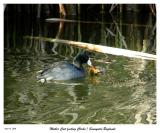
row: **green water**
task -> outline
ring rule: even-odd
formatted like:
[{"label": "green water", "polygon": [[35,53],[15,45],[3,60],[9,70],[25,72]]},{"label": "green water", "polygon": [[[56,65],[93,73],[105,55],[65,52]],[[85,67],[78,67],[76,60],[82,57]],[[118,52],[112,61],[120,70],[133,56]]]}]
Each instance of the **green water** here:
[{"label": "green water", "polygon": [[[91,52],[91,59],[95,65],[104,68],[105,73],[97,76],[92,76],[88,75],[83,79],[57,82],[59,81],[52,81],[48,83],[39,83],[36,78],[37,72],[42,69],[44,65],[48,65],[55,62],[65,60],[71,63],[73,59],[82,49],[64,45],[65,44],[50,43],[39,40],[28,39],[22,38],[27,35],[32,36],[54,37],[65,39],[107,45],[115,47],[123,47],[117,37],[117,32],[115,37],[104,34],[103,28],[113,25],[113,23],[109,24],[95,24],[91,23],[87,24],[83,23],[64,23],[63,29],[62,31],[58,31],[60,23],[49,23],[42,21],[31,22],[28,18],[25,23],[20,20],[7,17],[5,21],[4,59],[4,124],[37,124],[41,123],[46,124],[66,124],[70,123],[77,124],[132,124],[137,123],[152,124],[156,123],[156,62],[138,59],[123,57]],[[128,48],[128,49],[141,51],[144,33],[143,32],[148,25],[138,26],[129,24],[121,26]],[[154,26],[151,24],[151,28],[147,28],[150,30]]]}]

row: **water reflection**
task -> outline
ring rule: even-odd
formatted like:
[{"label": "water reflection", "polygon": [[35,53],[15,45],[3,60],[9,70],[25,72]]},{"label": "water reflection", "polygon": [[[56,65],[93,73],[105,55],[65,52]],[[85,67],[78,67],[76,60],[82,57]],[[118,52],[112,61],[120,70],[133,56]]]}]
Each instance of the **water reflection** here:
[{"label": "water reflection", "polygon": [[[151,16],[146,17],[146,22],[140,23],[137,20],[133,21],[128,19],[128,15],[126,20],[123,16],[110,16],[109,14],[108,18],[111,22],[107,23],[107,18],[101,18],[101,22],[87,23],[78,21],[76,22],[61,22],[50,23],[43,21],[32,21],[26,17],[23,21],[22,17],[13,18],[7,17],[5,21],[5,32],[4,51],[5,49],[4,64],[5,68],[4,75],[4,100],[5,104],[4,109],[4,123],[58,123],[62,124],[71,123],[82,123],[86,124],[91,123],[109,123],[114,124],[125,123],[129,124],[138,123],[156,123],[156,73],[155,62],[153,61],[140,60],[101,54],[92,52],[91,54],[91,58],[95,65],[99,66],[105,69],[105,74],[93,77],[88,75],[82,80],[76,80],[61,82],[37,83],[36,76],[36,72],[40,70],[44,65],[48,65],[63,60],[70,62],[72,62],[73,58],[83,49],[56,43],[48,43],[41,39],[37,40],[23,38],[27,35],[32,36],[41,36],[86,42],[111,46],[146,52],[150,51],[154,53],[155,45],[151,45],[154,47],[147,47],[151,43],[155,43],[155,22]],[[120,22],[118,17],[122,18]],[[9,23],[11,19],[13,23]]]}]

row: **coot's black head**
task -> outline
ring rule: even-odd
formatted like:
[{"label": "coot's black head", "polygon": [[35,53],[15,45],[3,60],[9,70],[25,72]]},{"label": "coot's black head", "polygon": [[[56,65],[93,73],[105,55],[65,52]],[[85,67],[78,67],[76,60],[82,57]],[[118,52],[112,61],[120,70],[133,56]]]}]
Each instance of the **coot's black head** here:
[{"label": "coot's black head", "polygon": [[91,66],[92,65],[89,57],[86,53],[81,53],[77,55],[74,60],[74,65],[78,66],[76,67],[81,67],[83,63],[84,64],[86,63]]}]

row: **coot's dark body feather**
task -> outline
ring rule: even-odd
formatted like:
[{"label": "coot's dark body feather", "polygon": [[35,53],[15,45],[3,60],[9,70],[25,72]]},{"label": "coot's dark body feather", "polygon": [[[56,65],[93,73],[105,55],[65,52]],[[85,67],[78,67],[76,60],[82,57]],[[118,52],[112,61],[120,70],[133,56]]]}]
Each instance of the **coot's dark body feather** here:
[{"label": "coot's dark body feather", "polygon": [[46,68],[36,77],[39,79],[54,80],[68,80],[73,79],[80,78],[85,76],[85,73],[83,67],[79,68],[72,64],[70,64],[66,62],[56,62],[56,63],[51,66],[52,67]]}]

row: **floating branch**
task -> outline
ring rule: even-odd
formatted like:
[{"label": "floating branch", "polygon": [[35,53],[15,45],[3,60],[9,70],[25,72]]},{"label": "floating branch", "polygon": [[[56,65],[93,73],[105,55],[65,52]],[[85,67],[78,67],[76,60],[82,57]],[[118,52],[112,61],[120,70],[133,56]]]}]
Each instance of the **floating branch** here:
[{"label": "floating branch", "polygon": [[[107,22],[95,21],[97,22],[91,21],[87,21],[75,20],[60,18],[49,18],[45,20],[46,22],[53,23],[59,22],[74,23],[82,23],[97,24],[113,24],[111,22]],[[133,25],[139,27],[152,27],[152,25],[148,25],[136,24],[132,24]],[[130,27],[131,24],[123,23],[124,24],[119,24],[124,26],[126,25],[127,27],[129,25]]]},{"label": "floating branch", "polygon": [[51,38],[39,37],[35,37],[25,36],[26,39],[34,39],[46,41],[51,42],[61,43],[74,46],[78,47],[91,51],[99,52],[109,54],[128,57],[138,58],[150,60],[156,60],[157,56],[155,55],[141,52],[128,50],[124,49],[110,47],[101,45],[97,45],[88,43],[73,41],[67,40],[55,39]]}]

